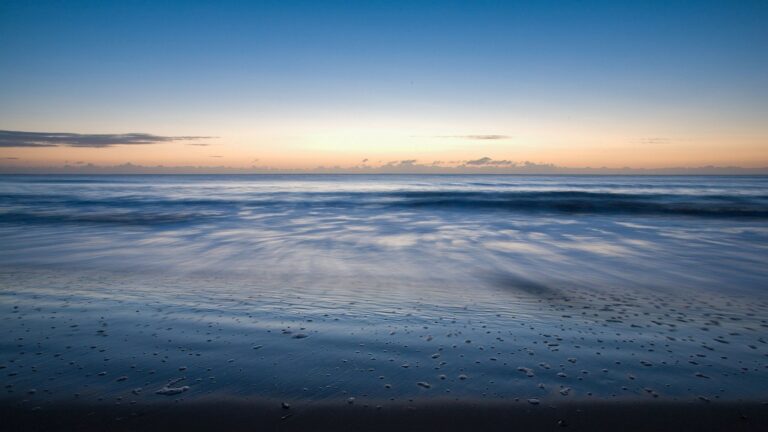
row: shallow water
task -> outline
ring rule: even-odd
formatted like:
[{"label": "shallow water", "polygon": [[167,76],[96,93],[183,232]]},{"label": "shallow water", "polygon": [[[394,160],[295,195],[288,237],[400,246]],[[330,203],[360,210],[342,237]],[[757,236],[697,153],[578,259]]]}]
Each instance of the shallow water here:
[{"label": "shallow water", "polygon": [[[108,404],[216,396],[259,397],[297,403],[325,402],[382,404],[436,398],[553,403],[570,400],[766,400],[768,382],[768,177],[302,176],[4,176],[0,178],[0,366],[6,399],[43,407],[66,399]],[[172,395],[155,393],[181,377],[171,387],[184,390]]]}]

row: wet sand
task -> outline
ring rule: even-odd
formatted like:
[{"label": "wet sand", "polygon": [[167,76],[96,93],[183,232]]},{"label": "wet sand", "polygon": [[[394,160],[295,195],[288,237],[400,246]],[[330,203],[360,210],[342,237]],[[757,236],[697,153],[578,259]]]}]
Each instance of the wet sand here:
[{"label": "wet sand", "polygon": [[379,297],[365,290],[337,297],[321,286],[303,289],[300,295],[253,286],[252,281],[235,278],[186,278],[77,271],[12,270],[0,272],[3,335],[0,339],[4,429],[12,430],[209,430],[219,427],[234,430],[376,430],[412,428],[455,430],[524,428],[532,431],[563,427],[578,430],[764,430],[768,408],[767,304],[748,296],[707,294],[694,298],[647,292],[608,293],[574,289],[565,294],[524,285],[520,290],[476,290],[470,302],[458,303],[461,292],[445,287],[405,300],[394,291]]},{"label": "wet sand", "polygon": [[0,178],[6,212],[0,217],[0,428],[11,430],[386,430],[396,429],[493,430],[767,430],[768,370],[768,235],[765,178],[677,179],[573,178],[556,179],[479,177],[401,178],[177,178]]},{"label": "wet sand", "polygon": [[625,403],[572,403],[532,406],[526,403],[474,403],[433,400],[383,406],[340,403],[318,403],[296,404],[286,408],[279,401],[259,401],[223,398],[182,403],[171,402],[146,405],[95,406],[84,404],[65,404],[42,410],[21,409],[8,402],[0,403],[0,415],[3,419],[3,431],[49,431],[53,430],[92,431],[108,430],[113,431],[167,431],[172,430],[195,431],[224,430],[235,431],[272,430],[279,431],[391,431],[395,430],[492,431],[526,430],[609,431],[764,431],[768,425],[768,405],[753,403],[722,403],[718,404],[645,402]]}]

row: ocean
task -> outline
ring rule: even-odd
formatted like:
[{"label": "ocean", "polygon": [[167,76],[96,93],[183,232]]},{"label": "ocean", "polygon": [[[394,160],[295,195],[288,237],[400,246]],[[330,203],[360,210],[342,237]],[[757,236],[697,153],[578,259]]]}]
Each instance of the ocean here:
[{"label": "ocean", "polygon": [[172,399],[190,401],[216,397],[278,401],[295,407],[320,403],[375,406],[445,400],[517,403],[527,406],[585,401],[688,401],[705,404],[720,401],[766,401],[768,392],[768,177],[707,176],[251,175],[22,176],[0,176],[0,362],[6,402],[42,409],[67,401],[96,406],[130,402],[142,406]]}]

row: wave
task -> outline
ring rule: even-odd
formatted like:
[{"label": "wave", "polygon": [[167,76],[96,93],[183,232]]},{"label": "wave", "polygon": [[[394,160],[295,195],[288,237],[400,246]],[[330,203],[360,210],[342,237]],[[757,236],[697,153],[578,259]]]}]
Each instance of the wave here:
[{"label": "wave", "polygon": [[412,207],[420,207],[470,209],[494,209],[521,212],[533,212],[615,214],[659,215],[673,215],[715,217],[748,217],[763,218],[768,217],[768,196],[694,195],[606,193],[573,191],[541,192],[443,192],[415,191],[393,194],[402,199],[401,205]]},{"label": "wave", "polygon": [[132,195],[86,197],[75,194],[8,194],[0,196],[0,223],[103,223],[144,225],[209,221],[214,218],[228,217],[237,220],[242,210],[266,211],[317,210],[342,212],[415,211],[507,212],[541,214],[570,214],[707,217],[705,218],[768,218],[768,195],[725,195],[637,194],[575,191],[439,191],[344,192],[264,192],[205,198],[199,196],[187,197],[136,194]]},{"label": "wave", "polygon": [[214,214],[182,212],[172,213],[162,213],[150,212],[146,213],[134,212],[90,213],[62,212],[24,211],[0,213],[0,223],[14,223],[18,224],[33,223],[43,223],[48,224],[71,223],[148,226],[181,223],[199,222],[205,220],[210,220],[218,216]]}]

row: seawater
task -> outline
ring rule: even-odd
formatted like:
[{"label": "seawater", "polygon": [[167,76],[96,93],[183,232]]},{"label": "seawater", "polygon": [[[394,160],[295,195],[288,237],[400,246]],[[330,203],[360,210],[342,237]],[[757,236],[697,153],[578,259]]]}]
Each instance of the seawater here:
[{"label": "seawater", "polygon": [[3,332],[0,343],[6,398],[49,403],[74,397],[88,401],[178,397],[153,393],[181,377],[189,388],[182,397],[209,395],[252,396],[290,400],[400,400],[413,397],[558,401],[576,398],[751,399],[766,398],[768,279],[768,177],[486,176],[298,176],[168,176],[0,176],[0,303]]}]

